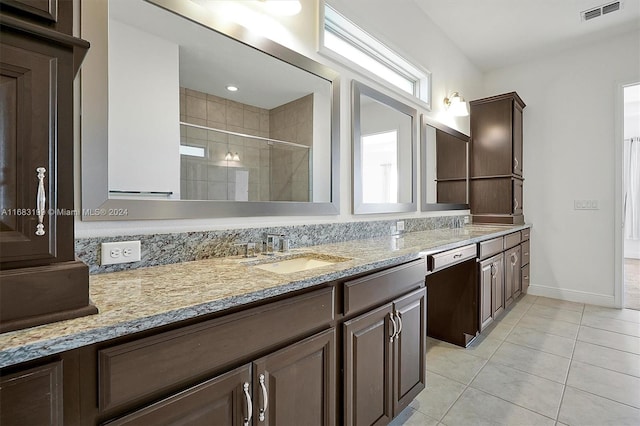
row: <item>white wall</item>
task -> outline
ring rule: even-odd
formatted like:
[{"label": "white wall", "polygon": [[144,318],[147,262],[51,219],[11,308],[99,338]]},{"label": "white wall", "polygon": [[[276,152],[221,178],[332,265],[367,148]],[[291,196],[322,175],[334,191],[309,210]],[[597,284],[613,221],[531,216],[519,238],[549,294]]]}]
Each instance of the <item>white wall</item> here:
[{"label": "white wall", "polygon": [[179,73],[178,46],[115,20],[109,20],[109,121],[108,126],[109,154],[109,190],[174,192],[170,198],[180,199],[179,110]]},{"label": "white wall", "polygon": [[[616,169],[616,138],[623,134],[616,126],[616,101],[621,102],[618,92],[620,83],[640,80],[640,33],[636,31],[618,37],[579,47],[552,56],[487,73],[485,80],[485,96],[516,90],[528,106],[524,109],[524,208],[526,221],[533,223],[530,293],[604,305],[614,305],[615,248],[614,235],[615,190],[616,177],[621,171]],[[575,199],[599,200],[599,211],[577,211],[573,209]]]},{"label": "white wall", "polygon": [[[386,215],[370,215],[356,217],[351,214],[351,147],[350,80],[354,78],[373,86],[377,89],[393,96],[398,96],[384,87],[320,55],[317,51],[319,9],[324,2],[316,0],[301,0],[303,8],[299,15],[291,17],[279,17],[262,15],[263,8],[260,2],[209,2],[210,7],[222,13],[229,7],[243,6],[261,14],[243,12],[228,17],[245,22],[253,32],[273,39],[281,44],[335,69],[341,73],[340,122],[341,157],[340,172],[340,193],[341,213],[336,216],[233,218],[216,219],[136,221],[99,222],[86,222],[76,219],[76,237],[121,235],[163,232],[178,232],[243,227],[371,220],[390,217]],[[468,99],[478,98],[482,93],[482,74],[418,7],[412,2],[390,2],[386,0],[336,0],[329,2],[365,29],[432,72],[432,111],[428,112],[419,105],[413,105],[419,112],[440,118],[456,129],[468,133],[469,125],[468,117],[452,119],[442,115],[442,99],[453,91],[459,91]],[[415,217],[443,215],[448,212],[415,213],[395,214],[391,217]],[[91,75],[83,74],[82,79],[91,79]],[[82,205],[78,199],[75,206]]]}]

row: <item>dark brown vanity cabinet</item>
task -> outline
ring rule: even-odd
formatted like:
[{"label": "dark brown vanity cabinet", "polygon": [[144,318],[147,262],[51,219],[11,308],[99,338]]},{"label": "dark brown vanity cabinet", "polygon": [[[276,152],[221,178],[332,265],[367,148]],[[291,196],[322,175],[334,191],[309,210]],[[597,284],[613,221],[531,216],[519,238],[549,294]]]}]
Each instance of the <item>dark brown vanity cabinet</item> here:
[{"label": "dark brown vanity cabinet", "polygon": [[522,191],[523,187],[523,139],[522,112],[525,105],[516,92],[476,100],[470,102],[471,148],[470,165],[470,206],[473,222],[486,223],[524,224]]},{"label": "dark brown vanity cabinet", "polygon": [[490,258],[484,260],[480,262],[480,276],[479,280],[480,292],[480,331],[490,324],[504,312],[504,255],[501,253]]},{"label": "dark brown vanity cabinet", "polygon": [[504,267],[505,289],[505,308],[509,307],[512,302],[520,296],[522,290],[521,283],[521,257],[520,236],[520,232],[505,236],[505,248],[508,248],[504,253]]},{"label": "dark brown vanity cabinet", "polygon": [[111,426],[120,425],[148,425],[205,424],[238,426],[257,425],[315,425],[322,426],[335,425],[336,365],[335,329],[329,329],[240,367],[187,389],[161,401],[145,407],[107,424]]},{"label": "dark brown vanity cabinet", "polygon": [[344,363],[345,425],[385,425],[405,408],[426,385],[426,290],[422,288],[405,296],[370,311],[344,323],[345,351]]},{"label": "dark brown vanity cabinet", "polygon": [[34,23],[24,19],[37,15],[35,11],[51,6],[50,12],[61,18],[53,2],[23,1],[3,1],[0,16],[0,179],[2,183],[0,196],[0,331],[7,331],[98,312],[88,299],[88,267],[75,259],[74,240],[73,79],[89,46],[87,42],[49,28],[45,23]]},{"label": "dark brown vanity cabinet", "polygon": [[7,426],[42,425],[63,426],[63,389],[62,362],[58,361],[40,366],[31,368],[9,375],[0,378],[0,425]]},{"label": "dark brown vanity cabinet", "polygon": [[521,285],[522,293],[526,293],[530,283],[530,229],[526,229],[521,232],[521,237],[522,241],[521,246]]}]

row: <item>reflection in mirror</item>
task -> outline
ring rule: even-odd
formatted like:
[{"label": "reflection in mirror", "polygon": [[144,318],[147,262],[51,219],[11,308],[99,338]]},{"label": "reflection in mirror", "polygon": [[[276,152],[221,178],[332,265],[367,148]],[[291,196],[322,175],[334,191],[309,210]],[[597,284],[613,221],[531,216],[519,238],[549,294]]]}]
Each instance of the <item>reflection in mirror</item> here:
[{"label": "reflection in mirror", "polygon": [[469,209],[468,200],[468,155],[469,137],[443,124],[422,115],[421,132],[421,210],[425,211],[436,210],[459,210]]},{"label": "reflection in mirror", "polygon": [[[129,217],[89,217],[94,220],[314,214],[337,214],[338,197],[337,74],[315,62],[266,39],[260,39],[243,28],[225,25],[226,35],[216,30],[223,27],[218,16],[196,1],[148,0],[108,0],[108,55],[106,77],[108,85],[108,150],[83,137],[83,208],[125,207],[129,209]],[[99,165],[101,153],[108,153],[108,164],[103,175]],[[106,200],[100,200],[93,185],[97,185],[101,194],[107,186]],[[261,50],[250,46],[257,42]]]},{"label": "reflection in mirror", "polygon": [[353,171],[354,175],[353,204],[354,214],[398,212],[414,211],[416,207],[415,196],[415,166],[416,136],[415,125],[417,117],[416,110],[392,98],[354,80],[352,88],[353,100]]}]

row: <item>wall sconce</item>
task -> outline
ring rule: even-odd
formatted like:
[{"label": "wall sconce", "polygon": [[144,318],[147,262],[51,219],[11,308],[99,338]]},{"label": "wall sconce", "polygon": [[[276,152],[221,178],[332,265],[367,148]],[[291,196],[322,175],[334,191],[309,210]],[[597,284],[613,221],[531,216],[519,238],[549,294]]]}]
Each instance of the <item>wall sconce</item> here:
[{"label": "wall sconce", "polygon": [[225,156],[224,159],[227,161],[232,161],[230,160],[236,161],[240,161],[240,158],[238,152],[237,152],[234,154],[233,155],[231,151],[228,151]]},{"label": "wall sconce", "polygon": [[445,108],[451,115],[456,116],[468,116],[469,112],[467,102],[460,96],[459,92],[453,92],[449,97],[445,97],[443,103],[444,101]]}]

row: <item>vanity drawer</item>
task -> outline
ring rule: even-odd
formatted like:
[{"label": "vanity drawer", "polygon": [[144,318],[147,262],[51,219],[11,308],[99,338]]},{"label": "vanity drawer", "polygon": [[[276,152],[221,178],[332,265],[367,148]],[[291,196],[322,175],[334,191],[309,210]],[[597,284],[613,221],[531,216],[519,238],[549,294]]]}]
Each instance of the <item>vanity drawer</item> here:
[{"label": "vanity drawer", "polygon": [[521,239],[522,241],[529,240],[530,238],[530,228],[524,229],[526,230],[521,231]]},{"label": "vanity drawer", "polygon": [[503,243],[503,237],[497,238],[485,241],[479,243],[479,248],[480,258],[483,259],[490,257],[498,253],[502,252],[504,248]]},{"label": "vanity drawer", "polygon": [[516,246],[516,245],[520,244],[521,238],[521,234],[520,232],[517,232],[506,235],[504,238],[504,250],[509,249]]},{"label": "vanity drawer", "polygon": [[471,244],[460,248],[454,249],[428,256],[428,267],[429,272],[434,272],[438,270],[443,269],[469,259],[475,258],[477,255],[477,249],[475,244]]},{"label": "vanity drawer", "polygon": [[521,244],[521,254],[522,258],[521,263],[522,266],[527,265],[529,264],[530,258],[530,242],[531,241],[527,240]]},{"label": "vanity drawer", "polygon": [[256,355],[265,350],[328,325],[334,318],[334,287],[332,286],[234,314],[101,350],[98,355],[99,369],[99,407],[102,412],[145,397],[155,396],[208,374],[231,366],[239,360]]},{"label": "vanity drawer", "polygon": [[409,263],[395,267],[344,283],[344,315],[350,314],[373,307],[418,288],[424,287],[425,283],[425,274],[426,270],[424,258]]}]

